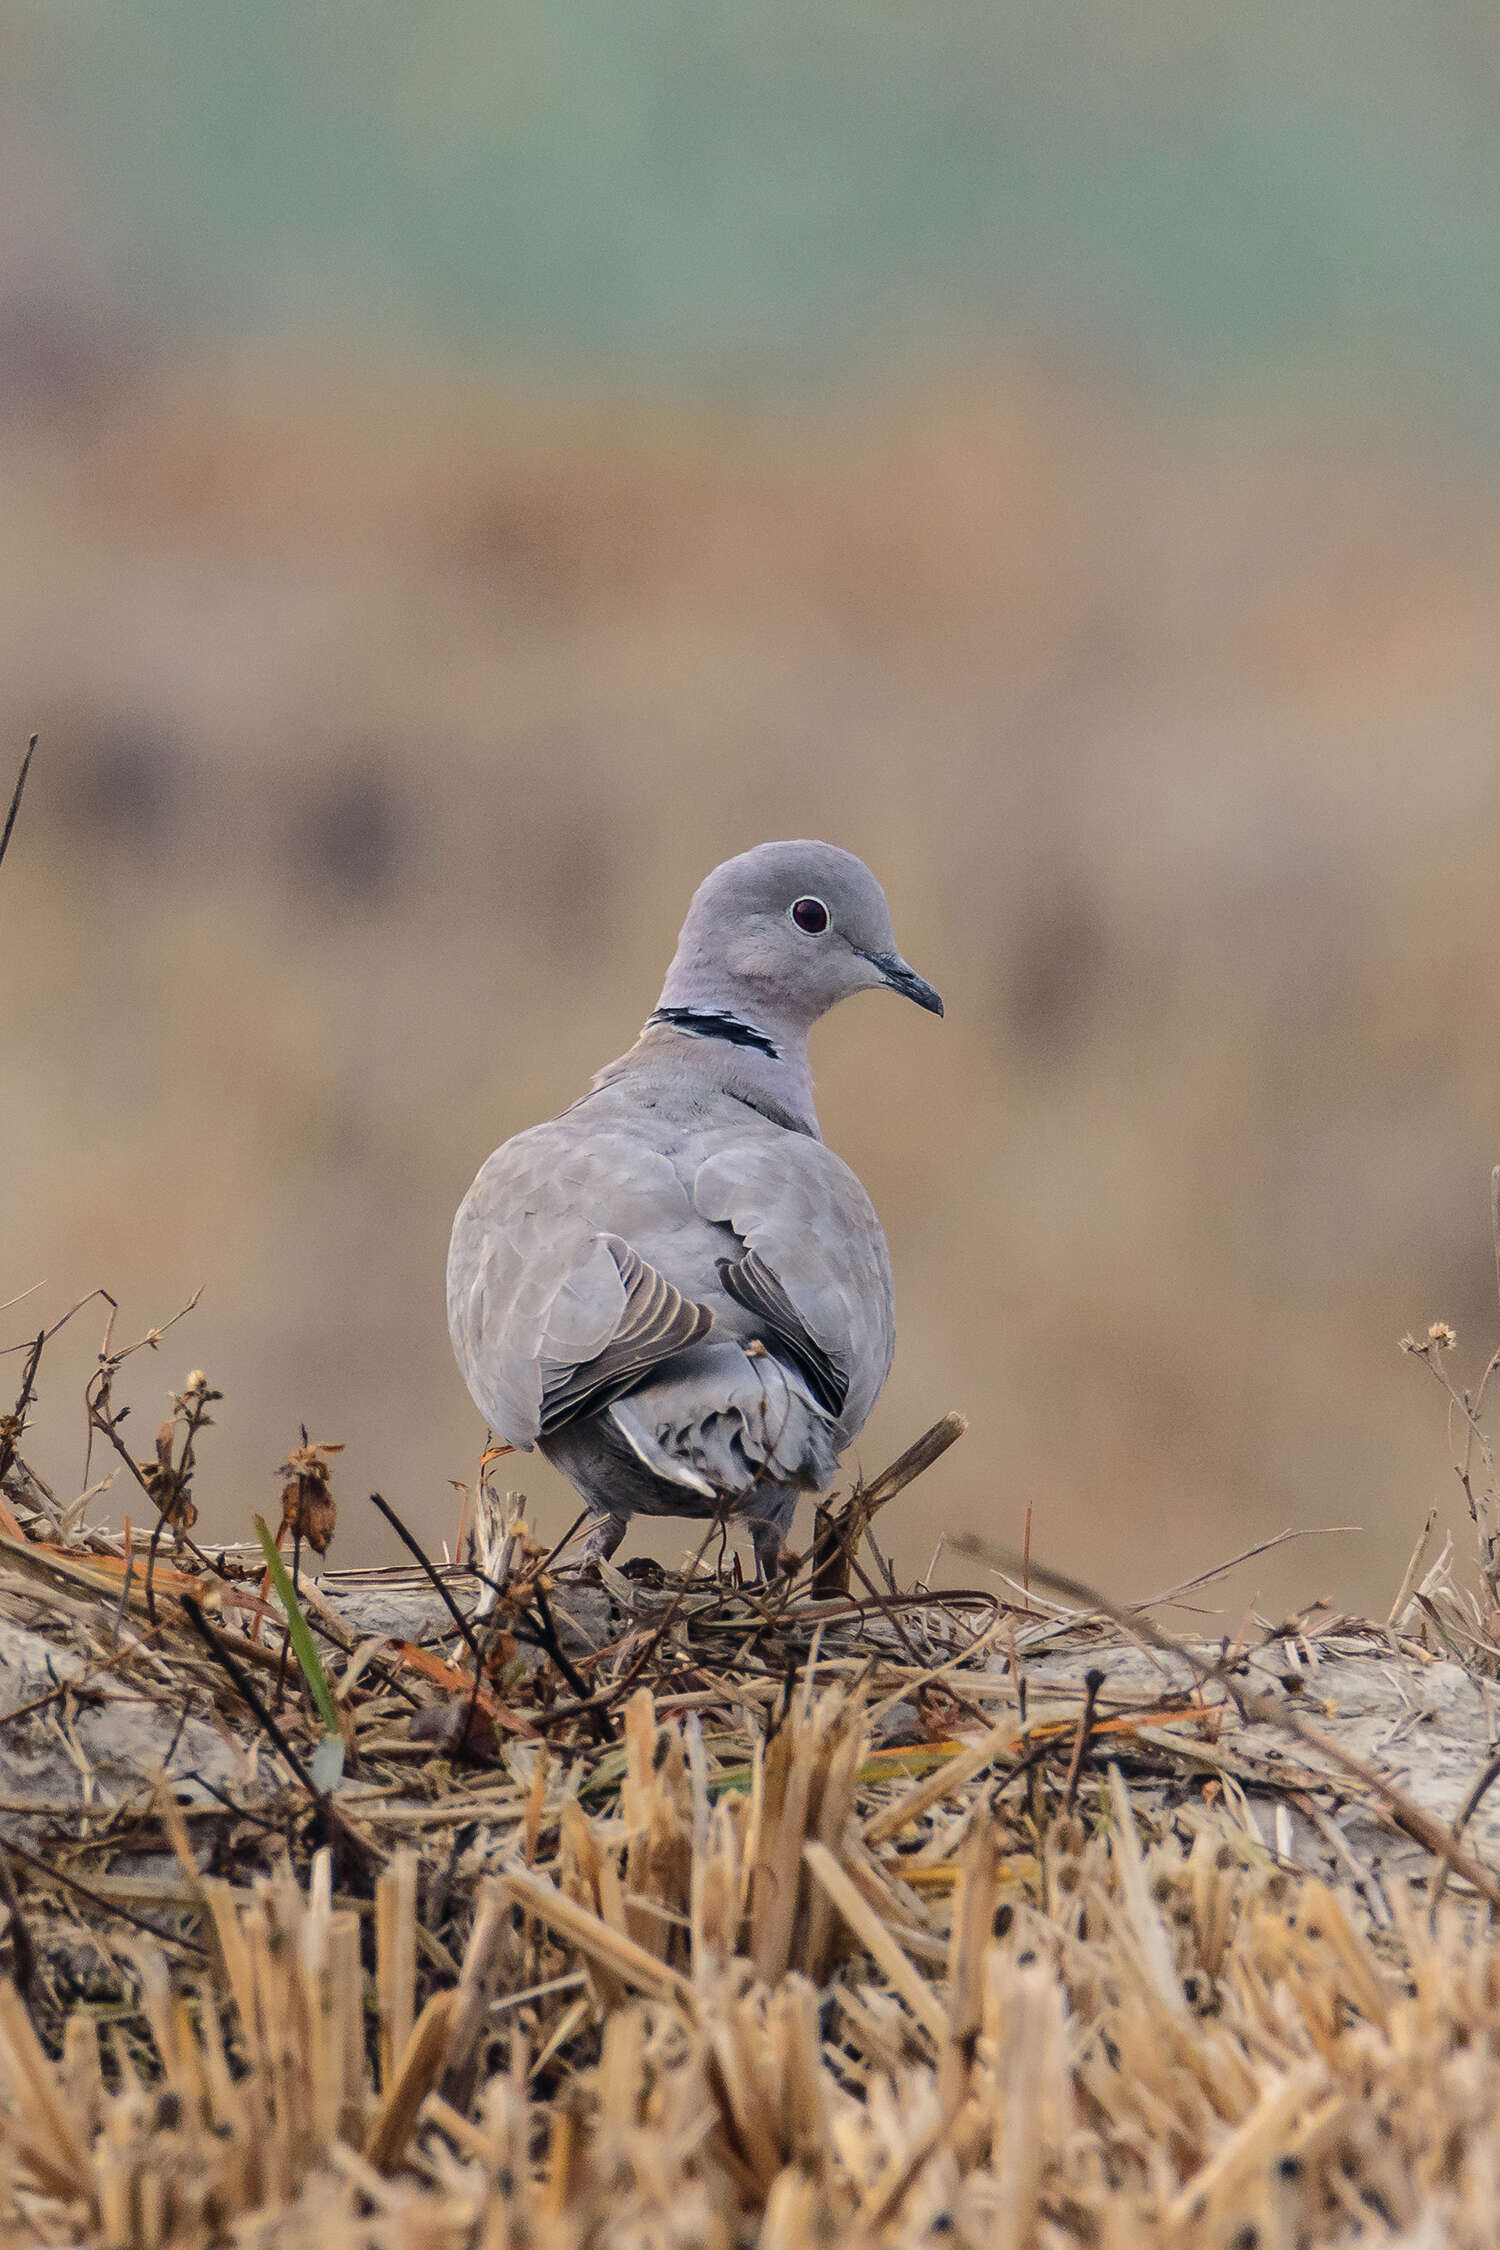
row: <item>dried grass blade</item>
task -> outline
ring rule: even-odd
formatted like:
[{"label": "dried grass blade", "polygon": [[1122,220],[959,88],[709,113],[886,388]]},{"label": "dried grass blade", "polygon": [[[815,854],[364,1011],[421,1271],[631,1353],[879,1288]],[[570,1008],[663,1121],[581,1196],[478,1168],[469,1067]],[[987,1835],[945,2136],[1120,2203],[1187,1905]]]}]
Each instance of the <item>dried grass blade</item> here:
[{"label": "dried grass blade", "polygon": [[403,2153],[422,2104],[439,2080],[447,2056],[451,2022],[458,2001],[455,1989],[432,1995],[410,2034],[400,2061],[367,2133],[363,2152],[366,2162],[383,2175],[393,2169]]},{"label": "dried grass blade", "polygon": [[85,2199],[93,2209],[96,2205],[95,2185],[88,2150],[74,2123],[64,2090],[14,1986],[7,1980],[0,1980],[0,2065],[25,2134],[27,2157],[43,2185],[55,2193]]},{"label": "dried grass blade", "polygon": [[940,2052],[949,2036],[949,2016],[935,1987],[915,1969],[908,1957],[825,1845],[810,1841],[804,1847],[805,1862],[848,1926],[888,1980]]},{"label": "dried grass blade", "polygon": [[896,1802],[875,1815],[864,1827],[863,1836],[867,1845],[876,1845],[927,1813],[931,1808],[964,1786],[999,1757],[1016,1747],[1018,1736],[1015,1721],[1010,1717],[996,1724],[983,1738],[963,1749]]},{"label": "dried grass blade", "polygon": [[616,1974],[627,1984],[654,1997],[675,1999],[691,2013],[694,2003],[692,1988],[687,1981],[630,1938],[614,1930],[545,1881],[521,1870],[508,1870],[498,1879],[509,1894],[541,1921],[576,1945],[581,1952]]},{"label": "dried grass blade", "polygon": [[1116,1852],[1122,1896],[1139,1945],[1141,1956],[1160,1998],[1173,2016],[1186,2019],[1189,2009],[1174,1966],[1169,1938],[1160,1914],[1150,1894],[1134,1816],[1119,1766],[1111,1764],[1108,1770]]}]

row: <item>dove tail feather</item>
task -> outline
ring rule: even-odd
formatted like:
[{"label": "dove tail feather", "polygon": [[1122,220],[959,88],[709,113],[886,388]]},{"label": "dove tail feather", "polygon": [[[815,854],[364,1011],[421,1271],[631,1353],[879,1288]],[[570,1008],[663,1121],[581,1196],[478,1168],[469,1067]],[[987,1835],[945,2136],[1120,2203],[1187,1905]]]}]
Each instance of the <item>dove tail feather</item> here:
[{"label": "dove tail feather", "polygon": [[789,1484],[813,1490],[831,1480],[836,1461],[834,1423],[798,1368],[770,1352],[726,1341],[696,1347],[609,1407],[609,1418],[638,1459],[667,1481],[717,1498],[737,1499],[761,1483]]},{"label": "dove tail feather", "polygon": [[754,1354],[727,1342],[689,1355],[612,1406],[610,1416],[640,1458],[647,1453],[667,1464],[668,1478],[723,1498],[737,1498],[762,1482],[817,1488],[831,1479],[836,1458],[831,1419],[812,1395],[799,1371],[765,1350]]},{"label": "dove tail feather", "polygon": [[787,1516],[799,1490],[827,1489],[837,1465],[836,1425],[813,1395],[799,1369],[762,1348],[713,1339],[692,1346],[627,1394],[541,1438],[542,1450],[567,1475],[595,1512],[624,1515],[634,1512],[704,1516],[724,1507],[733,1516]]}]

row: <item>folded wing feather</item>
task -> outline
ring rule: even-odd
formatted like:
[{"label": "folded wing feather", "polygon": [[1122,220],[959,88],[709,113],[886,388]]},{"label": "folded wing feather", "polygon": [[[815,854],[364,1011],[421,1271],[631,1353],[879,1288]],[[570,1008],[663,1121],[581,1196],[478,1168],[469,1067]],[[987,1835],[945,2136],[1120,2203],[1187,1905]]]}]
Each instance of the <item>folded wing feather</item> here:
[{"label": "folded wing feather", "polygon": [[641,1211],[670,1211],[674,1198],[689,1221],[692,1207],[667,1160],[604,1135],[581,1147],[575,1132],[554,1121],[508,1142],[483,1167],[456,1218],[448,1265],[448,1312],[454,1346],[476,1401],[499,1436],[519,1448],[621,1395],[654,1366],[704,1335],[712,1325],[712,1310],[683,1295],[607,1223],[606,1214],[621,1227]]},{"label": "folded wing feather", "polygon": [[702,1217],[731,1226],[749,1254],[719,1269],[726,1289],[765,1323],[768,1341],[783,1348],[795,1362],[821,1404],[836,1414],[842,1444],[862,1428],[889,1372],[894,1348],[891,1272],[886,1240],[870,1201],[854,1172],[825,1144],[802,1136],[779,1135],[773,1140],[732,1131],[714,1137],[693,1179],[693,1201]]},{"label": "folded wing feather", "polygon": [[621,1320],[604,1348],[579,1365],[559,1370],[557,1378],[544,1385],[539,1432],[546,1436],[569,1420],[607,1404],[631,1390],[651,1368],[706,1335],[713,1322],[711,1310],[682,1295],[617,1236],[603,1238],[624,1285],[625,1303]]}]

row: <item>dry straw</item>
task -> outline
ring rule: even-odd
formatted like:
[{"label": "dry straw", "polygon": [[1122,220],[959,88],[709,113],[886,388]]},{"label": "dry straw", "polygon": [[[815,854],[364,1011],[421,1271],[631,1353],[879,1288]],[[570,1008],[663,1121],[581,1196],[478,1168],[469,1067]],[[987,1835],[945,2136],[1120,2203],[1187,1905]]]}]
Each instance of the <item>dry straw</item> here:
[{"label": "dry straw", "polygon": [[917,1867],[931,1811],[912,1813],[918,1855],[869,1848],[875,1804],[911,1808],[912,1794],[868,1766],[858,1693],[801,1687],[743,1789],[717,1789],[692,1716],[659,1721],[646,1688],[631,1697],[619,1797],[594,1813],[567,1796],[540,1864],[524,1867],[518,1791],[505,1872],[482,1881],[459,1974],[415,2007],[419,1862],[398,1849],[377,1880],[372,1978],[357,1902],[339,1897],[330,1850],[245,1884],[199,1882],[209,1961],[174,1975],[159,1947],[117,1938],[134,1998],[125,2011],[74,2011],[55,2060],[13,1988],[0,1985],[0,2066],[6,2090],[0,2244],[361,2245],[872,2243],[1284,2245],[1386,2240],[1492,2244],[1500,2125],[1500,1974],[1469,1907],[1450,1898],[1433,1919],[1402,1886],[1390,1892],[1395,1932],[1376,1941],[1351,1896],[1275,1869],[1227,1816],[1195,1808],[1145,1834],[1118,1765],[1093,1787],[1092,1819],[1058,1816],[1021,1856],[973,1776],[947,1812],[969,1814],[959,1854]]},{"label": "dry straw", "polygon": [[[1191,1646],[1032,1565],[1029,1597],[873,1587],[851,1536],[959,1432],[950,1419],[821,1530],[806,1567],[772,1588],[747,1588],[697,1565],[658,1589],[611,1578],[585,1602],[529,1534],[519,1502],[479,1491],[466,1562],[428,1572],[463,1619],[428,1645],[367,1622],[364,1600],[427,1587],[421,1574],[332,1574],[299,1592],[345,1764],[336,1784],[311,1772],[327,1727],[258,1554],[208,1558],[187,1537],[185,1438],[168,1441],[174,1521],[149,1545],[89,1525],[20,1462],[25,1398],[8,1434],[0,1625],[47,1637],[60,1678],[0,1719],[0,1744],[50,1728],[74,1759],[67,1800],[11,1802],[0,1860],[8,1982],[0,1982],[0,2248],[367,2250],[795,2250],[955,2243],[1004,2250],[1283,2250],[1383,2242],[1492,2250],[1500,2201],[1500,1974],[1487,1917],[1500,1885],[1483,1855],[1273,1686],[1277,1665],[1316,1670],[1339,1646],[1414,1671],[1490,1620],[1417,1559],[1389,1625],[1365,1629],[1321,1611],[1215,1650]],[[137,1713],[204,1718],[237,1748],[241,1785],[178,1797],[155,1776],[108,1802],[84,1752],[79,1716],[98,1695]],[[1351,1834],[1414,1838],[1429,1857],[1415,1875],[1380,1872]],[[90,1409],[119,1452],[112,1345]]]}]

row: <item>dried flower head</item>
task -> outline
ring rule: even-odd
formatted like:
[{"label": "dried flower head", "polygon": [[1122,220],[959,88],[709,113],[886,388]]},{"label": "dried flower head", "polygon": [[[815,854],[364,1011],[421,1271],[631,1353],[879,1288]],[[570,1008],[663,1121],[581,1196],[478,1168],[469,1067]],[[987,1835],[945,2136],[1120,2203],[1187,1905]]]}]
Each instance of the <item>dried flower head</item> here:
[{"label": "dried flower head", "polygon": [[175,1411],[183,1420],[191,1420],[196,1428],[212,1426],[211,1419],[206,1412],[207,1405],[221,1401],[223,1394],[211,1385],[206,1373],[200,1369],[190,1371],[182,1392],[169,1394]]},{"label": "dried flower head", "polygon": [[186,1445],[181,1463],[174,1463],[173,1446],[179,1422],[174,1416],[163,1423],[156,1434],[154,1461],[139,1463],[142,1481],[149,1496],[167,1525],[179,1535],[191,1530],[197,1521],[198,1512],[189,1492],[192,1463]]},{"label": "dried flower head", "polygon": [[331,1465],[328,1457],[344,1449],[341,1443],[304,1444],[293,1449],[277,1473],[284,1479],[282,1494],[282,1529],[291,1533],[294,1540],[304,1541],[320,1556],[327,1552],[336,1526],[336,1505],[331,1493]]},{"label": "dried flower head", "polygon": [[1457,1342],[1456,1332],[1447,1322],[1437,1321],[1430,1324],[1425,1339],[1419,1340],[1410,1331],[1400,1339],[1398,1348],[1403,1352],[1423,1357],[1433,1351],[1443,1351],[1453,1349]]},{"label": "dried flower head", "polygon": [[[156,1434],[154,1461],[137,1464],[142,1482],[165,1522],[179,1537],[192,1529],[199,1515],[189,1489],[196,1469],[195,1446],[201,1431],[214,1425],[208,1407],[224,1395],[212,1386],[204,1370],[191,1370],[181,1392],[169,1393],[173,1413]],[[181,1449],[174,1460],[174,1445],[180,1431]]]}]

